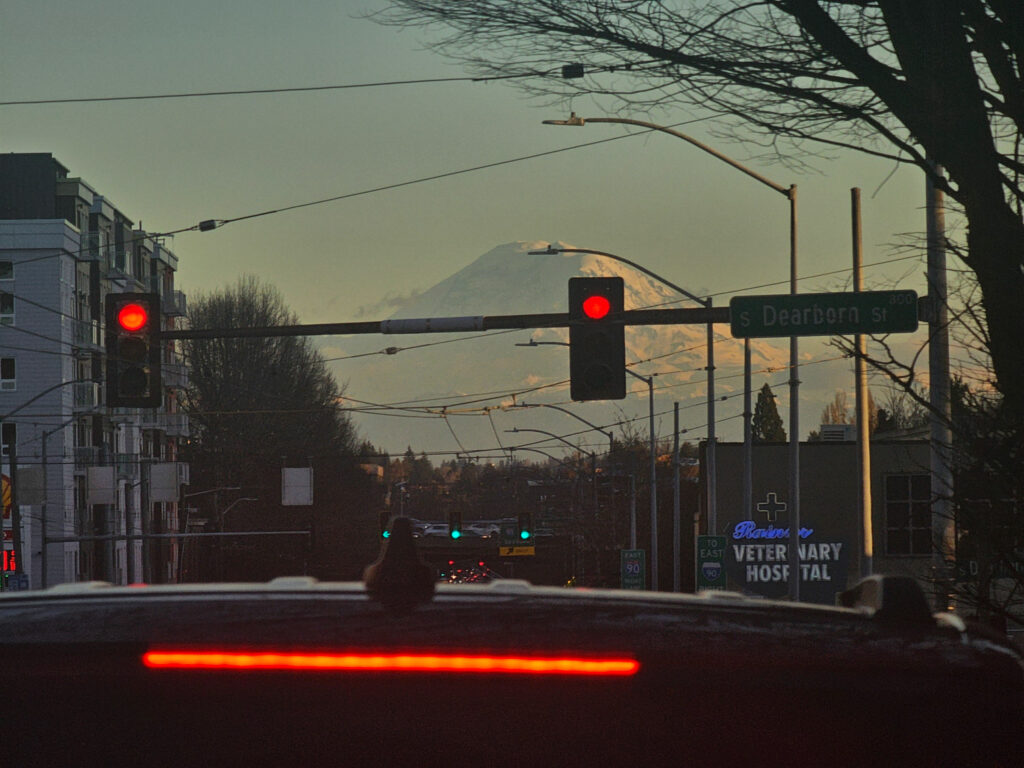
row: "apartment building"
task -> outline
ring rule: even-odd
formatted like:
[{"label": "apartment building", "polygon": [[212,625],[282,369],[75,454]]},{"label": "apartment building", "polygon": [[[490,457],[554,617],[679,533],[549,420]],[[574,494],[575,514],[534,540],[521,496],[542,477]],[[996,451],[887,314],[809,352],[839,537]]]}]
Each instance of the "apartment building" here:
[{"label": "apartment building", "polygon": [[3,464],[3,569],[24,574],[6,582],[34,588],[95,578],[118,583],[175,581],[177,573],[179,540],[158,536],[178,531],[178,506],[189,469],[177,461],[179,443],[188,437],[188,419],[179,409],[179,394],[187,384],[187,371],[172,341],[162,347],[163,406],[159,408],[109,408],[105,402],[104,298],[111,292],[155,292],[161,296],[161,327],[173,329],[185,314],[184,294],[174,288],[177,261],[168,238],[142,230],[115,204],[49,154],[0,154],[0,441]]}]

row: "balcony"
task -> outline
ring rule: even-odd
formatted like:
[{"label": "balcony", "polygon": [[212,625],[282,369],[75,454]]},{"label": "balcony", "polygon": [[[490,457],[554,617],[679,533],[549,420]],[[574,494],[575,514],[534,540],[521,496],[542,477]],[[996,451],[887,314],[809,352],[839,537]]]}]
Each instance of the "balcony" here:
[{"label": "balcony", "polygon": [[165,423],[164,418],[165,414],[153,412],[151,409],[141,409],[139,416],[139,425],[142,430],[161,430],[165,429]]},{"label": "balcony", "polygon": [[186,316],[186,298],[184,292],[179,290],[175,290],[164,294],[161,298],[163,313],[170,316]]},{"label": "balcony", "polygon": [[103,345],[99,326],[97,322],[90,320],[80,320],[74,319],[70,321],[72,325],[72,342],[75,353],[81,355],[86,356],[101,350]]},{"label": "balcony", "polygon": [[189,385],[189,371],[183,360],[180,356],[174,354],[170,356],[170,360],[163,363],[161,370],[162,381],[164,386],[171,389],[187,389]]},{"label": "balcony", "polygon": [[102,464],[105,457],[105,449],[101,446],[74,446],[74,456],[76,469],[81,469],[92,466],[97,466]]},{"label": "balcony", "polygon": [[138,409],[126,407],[116,407],[114,408],[108,408],[107,417],[111,423],[122,424],[132,424],[138,419]]},{"label": "balcony", "polygon": [[151,413],[143,412],[140,417],[140,427],[145,430],[157,430],[165,432],[168,437],[186,438],[190,435],[188,415],[181,413]]},{"label": "balcony", "polygon": [[189,427],[189,420],[187,414],[178,412],[180,413],[172,413],[164,414],[166,421],[165,431],[168,437],[181,438],[188,438],[190,434]]},{"label": "balcony", "polygon": [[95,382],[77,382],[73,384],[73,407],[75,411],[91,410],[97,407],[101,404],[100,395],[100,384]]},{"label": "balcony", "polygon": [[137,477],[139,473],[139,458],[137,454],[131,453],[117,453],[115,457],[116,470],[118,477],[128,479]]}]

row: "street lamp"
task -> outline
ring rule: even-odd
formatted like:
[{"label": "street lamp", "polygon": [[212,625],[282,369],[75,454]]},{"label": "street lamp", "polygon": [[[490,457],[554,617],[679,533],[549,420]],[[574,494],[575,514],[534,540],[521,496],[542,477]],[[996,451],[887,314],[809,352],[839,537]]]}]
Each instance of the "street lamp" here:
[{"label": "street lamp", "polygon": [[596,457],[596,453],[584,449],[577,446],[570,441],[556,434],[544,430],[531,428],[512,428],[512,429],[503,430],[507,433],[514,433],[531,432],[543,434],[560,441],[572,448],[591,457],[592,461]]},{"label": "street lamp", "polygon": [[[694,138],[669,127],[635,119],[610,117],[582,118],[573,112],[568,120],[544,120],[544,124],[554,125],[583,126],[588,122],[632,125],[668,134],[681,139],[717,158],[789,199],[790,239],[790,294],[797,294],[797,187],[794,183],[788,187],[778,184]],[[798,550],[800,522],[799,465],[799,407],[798,344],[797,337],[790,336],[790,428],[789,445],[790,475],[789,479],[790,515],[789,561],[790,569],[790,598],[799,601],[799,567]],[[750,514],[752,507],[752,483],[750,467],[751,443],[749,395],[751,372],[750,341],[745,338],[744,349],[745,388],[748,395],[745,399],[744,432],[746,465],[744,473],[744,514]],[[709,533],[714,533],[715,514],[711,484],[715,478],[712,457],[713,445],[712,438],[713,418],[709,417],[709,467]],[[709,380],[714,372],[709,361]],[[709,323],[709,341],[712,327]]]},{"label": "street lamp", "polygon": [[[609,458],[614,450],[614,434],[592,423],[575,413],[567,409],[553,404],[543,403],[528,403],[522,401],[505,408],[525,408],[542,407],[557,410],[578,420],[608,438],[609,442]],[[525,344],[516,344],[516,346],[536,346],[540,344],[553,344],[567,346],[566,342],[536,342],[531,339],[529,343]]]}]

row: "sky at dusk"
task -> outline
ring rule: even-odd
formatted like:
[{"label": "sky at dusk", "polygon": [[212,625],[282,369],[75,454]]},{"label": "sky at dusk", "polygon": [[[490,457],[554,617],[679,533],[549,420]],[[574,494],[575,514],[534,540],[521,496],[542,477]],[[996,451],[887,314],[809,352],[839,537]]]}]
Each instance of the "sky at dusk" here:
[{"label": "sky at dusk", "polygon": [[[542,126],[543,119],[606,115],[606,106],[588,98],[551,106],[530,100],[506,83],[443,82],[287,93],[39,105],[0,105],[0,152],[49,152],[149,232],[177,230],[207,219],[229,219],[332,197],[348,198],[235,222],[210,232],[175,235],[171,248],[179,258],[178,287],[190,293],[217,289],[250,272],[277,286],[302,323],[382,318],[501,244],[519,241],[558,241],[619,254],[723,306],[735,293],[785,293],[789,271],[788,204],[785,197],[677,138],[658,134],[629,137],[507,163],[511,160],[627,135],[623,125]],[[155,2],[151,0],[6,0],[0,29],[0,101],[286,88],[460,77],[467,73],[422,48],[422,36],[377,25],[361,17],[378,3],[317,0],[293,4],[255,0]],[[901,256],[902,235],[924,231],[924,180],[918,171],[857,154],[816,161],[812,172],[764,162],[758,149],[717,138],[707,115],[667,111],[632,117],[675,126],[784,185],[799,184],[799,271],[801,292],[849,289],[851,187],[862,188],[864,260],[868,266]],[[851,363],[843,360],[807,369],[801,424],[805,437],[837,386],[852,390]],[[925,291],[923,256],[866,269],[867,288]],[[352,395],[370,398],[376,386],[343,367],[336,369]],[[835,354],[817,339],[800,346],[808,361]],[[501,165],[377,192],[366,191],[497,163]],[[643,414],[646,401],[634,397],[623,410]],[[789,398],[781,386],[776,389],[784,419]],[[924,332],[900,339],[902,346],[922,343]],[[735,420],[719,436],[739,439]]]}]

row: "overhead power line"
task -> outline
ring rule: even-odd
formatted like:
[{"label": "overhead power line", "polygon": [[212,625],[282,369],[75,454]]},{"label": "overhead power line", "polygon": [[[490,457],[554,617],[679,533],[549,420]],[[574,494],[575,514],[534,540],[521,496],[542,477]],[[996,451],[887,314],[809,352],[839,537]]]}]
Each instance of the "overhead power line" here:
[{"label": "overhead power line", "polygon": [[304,86],[272,88],[228,90],[111,96],[13,100],[0,101],[0,106],[47,105],[173,99],[244,95],[259,95],[360,89],[381,87],[459,82],[486,82],[521,78],[542,77],[552,72],[533,71],[513,74],[475,77],[467,76],[426,78],[347,84],[335,84],[316,86]]}]

